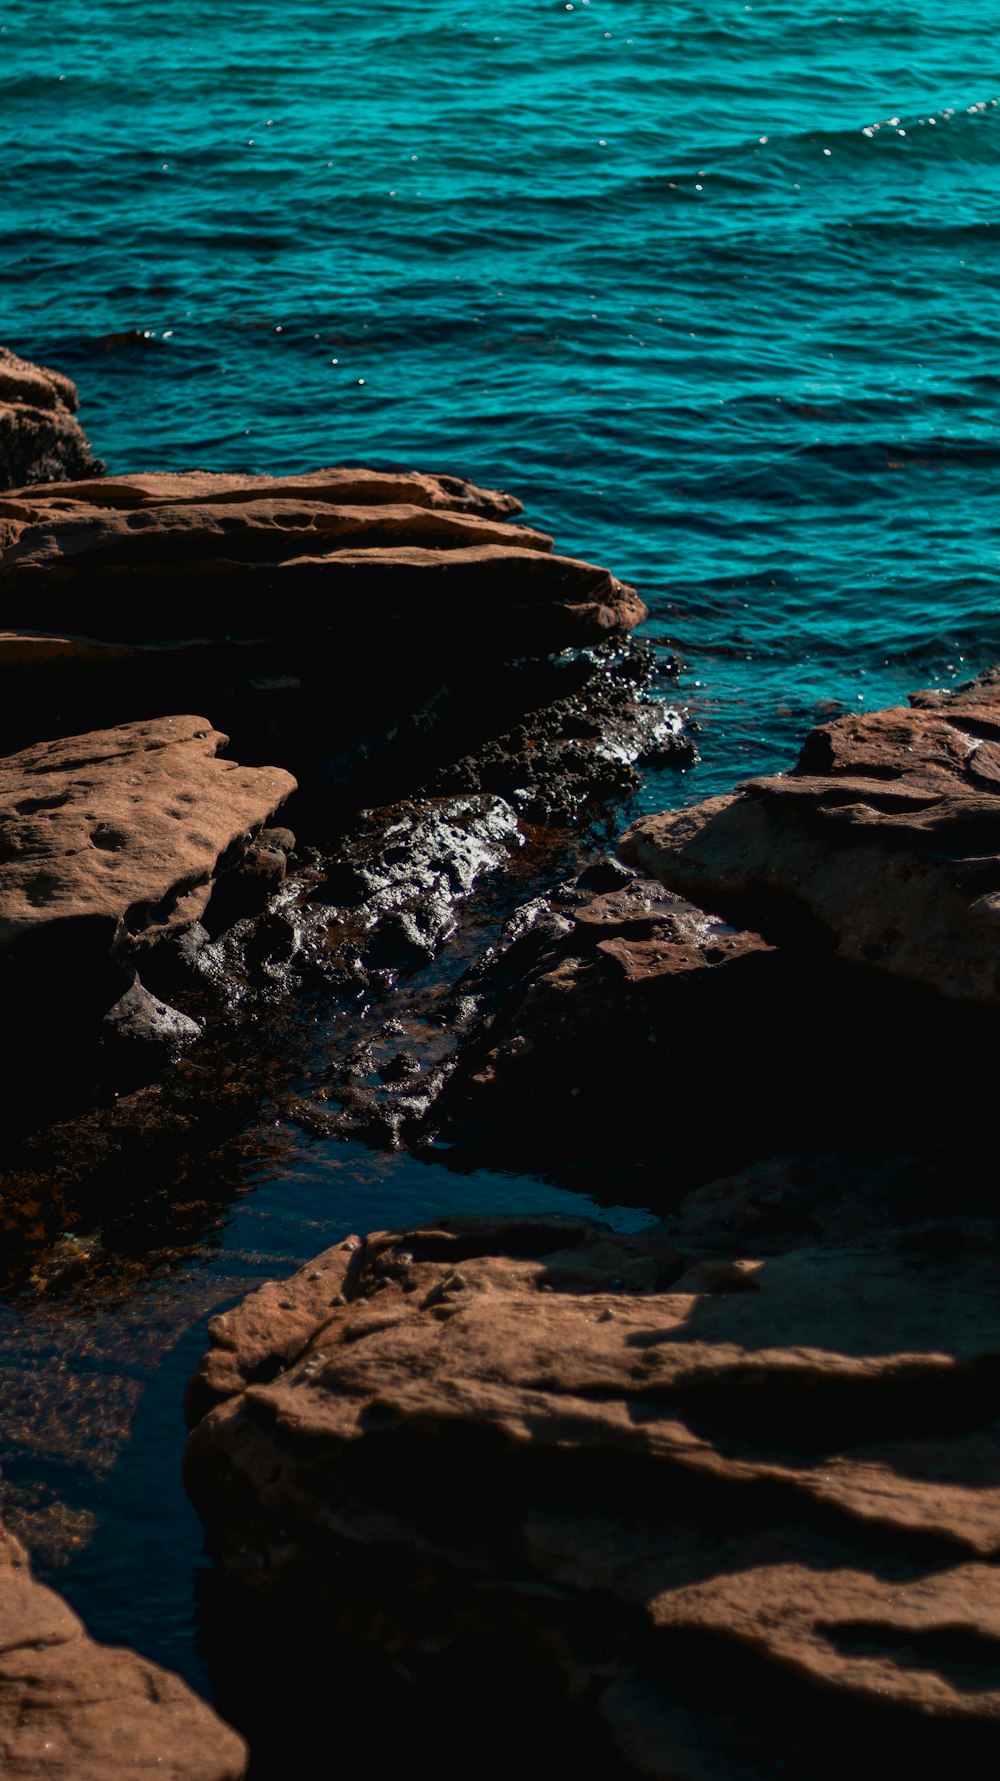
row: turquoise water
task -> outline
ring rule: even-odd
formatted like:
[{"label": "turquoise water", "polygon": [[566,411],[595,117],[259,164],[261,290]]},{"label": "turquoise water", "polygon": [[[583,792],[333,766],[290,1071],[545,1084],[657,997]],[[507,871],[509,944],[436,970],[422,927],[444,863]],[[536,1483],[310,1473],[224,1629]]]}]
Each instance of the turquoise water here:
[{"label": "turquoise water", "polygon": [[[897,700],[912,686],[961,678],[1000,655],[995,579],[1000,367],[995,351],[1000,123],[995,11],[982,0],[862,6],[660,0],[513,0],[492,5],[230,0],[159,9],[126,0],[8,0],[0,12],[0,339],[75,376],[91,438],[113,469],[200,465],[280,470],[347,460],[442,468],[515,489],[561,544],[635,579],[652,609],[651,634],[686,657],[682,692],[702,726],[703,763],[683,777],[650,774],[644,803],[707,795],[749,772],[787,765],[817,712]],[[55,1577],[104,1638],[127,1639],[206,1685],[192,1606],[200,1537],[178,1482],[183,1378],[204,1347],[205,1316],[262,1274],[283,1273],[345,1232],[453,1209],[574,1203],[544,1183],[470,1177],[300,1140],[285,1165],[262,1177],[190,1269],[153,1283],[113,1316],[3,1309],[25,1428],[2,1453],[7,1484],[30,1494],[38,1470],[79,1519],[74,1560]],[[94,1452],[73,1447],[74,1414]]]},{"label": "turquoise water", "polygon": [[1000,654],[994,502],[1000,381],[995,346],[1000,120],[995,13],[981,0],[951,10],[932,0],[878,6],[642,0],[383,1],[193,4],[178,10],[115,0],[12,0],[1,13],[0,339],[65,367],[79,382],[91,435],[112,466],[291,467],[349,459],[444,467],[515,488],[562,544],[635,578],[653,609],[653,632],[680,647],[690,667],[682,687],[703,722],[704,764],[679,787],[651,780],[646,801],[702,795],[748,771],[786,764],[819,706],[886,703],[915,685],[957,677]]}]

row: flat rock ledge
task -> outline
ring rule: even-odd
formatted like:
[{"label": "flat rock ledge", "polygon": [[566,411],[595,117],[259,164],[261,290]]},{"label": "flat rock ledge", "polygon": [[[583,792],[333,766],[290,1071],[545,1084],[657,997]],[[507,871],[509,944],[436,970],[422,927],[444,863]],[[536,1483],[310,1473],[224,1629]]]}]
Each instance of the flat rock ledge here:
[{"label": "flat rock ledge", "polygon": [[278,768],[246,768],[218,753],[228,739],[198,716],[170,716],[37,745],[0,760],[0,969],[22,1042],[30,1035],[28,1067],[37,1044],[51,1054],[73,1053],[95,1022],[110,1019],[122,1037],[151,1036],[170,1046],[197,1035],[196,1023],[146,997],[138,975],[148,957],[209,916],[212,902],[244,862],[253,839],[296,786],[292,776]]},{"label": "flat rock ledge", "polygon": [[[514,643],[557,648],[627,633],[647,613],[633,590],[603,569],[552,553],[552,538],[515,520],[521,505],[513,497],[450,477],[333,467],[293,477],[229,477],[201,472],[122,477],[9,491],[0,510],[0,581],[8,623],[46,634],[51,620],[78,633],[83,594],[103,596],[100,623],[92,630],[94,607],[79,643],[141,641],[148,622],[133,597],[159,582],[172,591],[171,607],[154,615],[154,638],[164,642],[172,620],[176,637],[261,636],[259,615],[243,617],[233,596],[240,590],[281,596],[268,610],[266,631],[279,636],[303,629],[303,617],[285,603],[320,592],[333,602],[328,621],[344,636],[361,628],[371,635],[373,601],[380,612],[422,606],[425,625],[436,610],[503,633]],[[53,645],[68,653],[75,638],[55,636]]]},{"label": "flat rock ledge", "polygon": [[[56,733],[146,717],[151,711],[208,708],[252,759],[273,758],[275,745],[297,773],[307,765],[322,773],[327,790],[388,754],[409,773],[409,784],[364,791],[364,802],[416,791],[424,779],[578,687],[561,656],[620,648],[647,611],[633,589],[603,568],[552,551],[552,538],[520,522],[515,498],[453,477],[345,467],[280,477],[195,473],[120,476],[11,491],[0,499],[0,728],[10,747]],[[579,713],[568,712],[569,732],[581,736]]]},{"label": "flat rock ledge", "polygon": [[177,1677],[129,1650],[100,1645],[90,1638],[80,1620],[58,1594],[32,1577],[26,1551],[10,1533],[0,1527],[0,1773],[16,1781],[136,1781],[153,1773],[167,1781],[243,1781],[248,1760],[245,1742]]},{"label": "flat rock ledge", "polygon": [[0,347],[0,490],[25,484],[48,483],[76,477],[96,477],[103,472],[103,464],[96,459],[75,415],[79,405],[76,387],[69,378],[20,358],[6,347]]},{"label": "flat rock ledge", "polygon": [[914,694],[914,706],[847,716],[813,730],[792,773],[751,780],[732,795],[642,819],[623,836],[622,859],[703,907],[803,952],[826,953],[963,1000],[1000,1007],[1000,688],[989,674],[953,694]]},{"label": "flat rock ledge", "polygon": [[[578,1219],[467,1220],[343,1241],[284,1283],[264,1286],[211,1325],[211,1347],[191,1382],[187,1479],[215,1556],[247,1593],[265,1597],[280,1626],[282,1603],[309,1604],[314,1631],[367,1643],[408,1675],[474,1717],[531,1675],[543,1675],[550,1700],[574,1705],[607,1771],[679,1781],[740,1781],[772,1774],[832,1778],[854,1752],[888,1738],[899,1761],[995,1761],[1000,1731],[1000,1458],[995,1425],[1000,1327],[995,1219],[970,1223],[961,1233],[937,1225],[843,1237],[838,1189],[855,1209],[871,1200],[872,1181],[839,1177],[835,1158],[809,1196],[795,1179],[723,1182],[696,1192],[672,1220],[623,1237]],[[754,1242],[746,1217],[790,1186],[814,1215],[808,1241],[800,1230]]]}]

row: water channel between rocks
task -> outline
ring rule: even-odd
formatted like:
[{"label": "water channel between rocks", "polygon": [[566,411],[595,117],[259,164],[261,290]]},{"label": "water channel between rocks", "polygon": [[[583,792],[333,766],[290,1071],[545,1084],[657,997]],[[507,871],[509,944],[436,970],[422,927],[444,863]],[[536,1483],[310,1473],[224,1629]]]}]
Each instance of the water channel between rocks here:
[{"label": "water channel between rocks", "polygon": [[[404,1226],[445,1214],[588,1213],[624,1231],[639,1228],[656,1215],[642,1206],[621,1206],[536,1176],[451,1165],[446,1155],[419,1157],[308,1129],[321,1103],[330,1060],[361,1039],[384,1058],[406,1040],[426,1039],[403,1004],[414,999],[414,979],[398,987],[363,1010],[304,1002],[291,1027],[265,1022],[256,1042],[296,1053],[300,1077],[290,1082],[277,1057],[280,1088],[262,1114],[172,1184],[165,1175],[151,1195],[141,1150],[132,1179],[112,1144],[88,1186],[86,1228],[65,1232],[31,1287],[11,1292],[0,1307],[0,1336],[8,1406],[1,1452],[3,1515],[31,1549],[36,1572],[63,1592],[99,1640],[127,1644],[178,1672],[211,1699],[210,1656],[201,1639],[200,1602],[212,1568],[202,1554],[203,1532],[181,1482],[184,1385],[205,1349],[207,1320],[265,1278],[281,1278],[348,1233]],[[634,806],[622,804],[579,832],[566,831],[485,877],[458,913],[457,933],[422,974],[415,1000],[442,993],[493,940],[510,911],[606,849]],[[683,775],[670,769],[655,772],[661,804],[679,798]],[[70,1124],[69,1151],[79,1139]]]}]

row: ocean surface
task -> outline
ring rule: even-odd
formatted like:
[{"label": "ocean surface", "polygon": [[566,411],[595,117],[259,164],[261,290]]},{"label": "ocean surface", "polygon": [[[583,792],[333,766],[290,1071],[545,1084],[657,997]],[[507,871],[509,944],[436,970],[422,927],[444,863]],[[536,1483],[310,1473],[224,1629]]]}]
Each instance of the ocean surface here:
[{"label": "ocean surface", "polygon": [[690,663],[683,689],[703,722],[703,762],[682,795],[721,789],[742,773],[786,765],[817,709],[894,701],[913,686],[954,678],[1000,654],[1000,617],[994,595],[1000,382],[996,337],[1000,228],[1000,66],[995,13],[985,0],[852,6],[813,0],[681,4],[676,0],[381,0],[195,1],[177,10],[120,0],[7,0],[0,17],[0,339],[75,376],[89,433],[111,468],[201,466],[281,471],[344,460],[443,468],[514,489],[560,545],[634,578],[653,610],[652,628]]},{"label": "ocean surface", "polygon": [[[960,680],[1000,656],[996,587],[1000,390],[996,337],[1000,234],[1000,59],[993,6],[764,0],[501,0],[192,2],[180,9],[120,0],[7,0],[0,15],[0,340],[75,377],[90,438],[112,470],[200,466],[281,471],[340,462],[439,468],[512,489],[562,549],[601,561],[638,585],[652,612],[648,633],[686,663],[676,693],[698,722],[702,763],[685,774],[650,773],[640,800],[648,806],[708,795],[750,773],[787,766],[817,715],[897,701],[912,687]],[[199,1270],[152,1285],[113,1324],[4,1310],[24,1371],[24,1441],[4,1470],[30,1496],[32,1453],[46,1453],[80,1552],[56,1577],[105,1637],[130,1638],[207,1686],[192,1624],[198,1532],[177,1483],[180,1379],[202,1350],[206,1312],[258,1274],[284,1271],[349,1229],[455,1206],[569,1202],[543,1183],[443,1179],[406,1159],[299,1149],[262,1175]],[[107,1408],[74,1448],[57,1408],[73,1401]]]}]

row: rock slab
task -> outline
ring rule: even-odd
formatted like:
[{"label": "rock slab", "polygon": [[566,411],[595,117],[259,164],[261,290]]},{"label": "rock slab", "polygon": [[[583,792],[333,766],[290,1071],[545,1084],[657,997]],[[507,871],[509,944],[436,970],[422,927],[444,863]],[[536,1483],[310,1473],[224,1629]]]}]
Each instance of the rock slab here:
[{"label": "rock slab", "polygon": [[199,919],[209,903],[217,867],[227,852],[261,827],[296,787],[291,775],[278,768],[247,768],[218,755],[227,738],[198,716],[170,716],[41,744],[0,760],[0,949],[9,955],[15,947],[71,925],[80,945],[131,953],[144,942]]},{"label": "rock slab", "polygon": [[[19,357],[6,347],[0,347],[0,489],[100,474],[104,466],[96,459],[77,419],[78,399],[76,388],[69,378]],[[0,518],[0,536],[3,532],[3,522]]]},{"label": "rock slab", "polygon": [[0,1773],[15,1781],[137,1781],[154,1773],[168,1781],[243,1781],[248,1759],[245,1742],[176,1676],[128,1650],[96,1644],[64,1600],[32,1576],[24,1547],[8,1532],[0,1528]]},{"label": "rock slab", "polygon": [[[519,504],[506,495],[449,478],[334,468],[297,478],[227,478],[205,475],[123,478],[11,492],[0,505],[0,586],[13,649],[21,628],[121,643],[143,641],[149,602],[135,597],[153,583],[171,586],[171,606],[156,612],[155,640],[261,635],[261,609],[244,607],[238,595],[281,595],[268,609],[263,632],[283,636],[332,628],[345,637],[372,632],[372,602],[380,613],[418,607],[427,628],[443,619],[498,629],[526,647],[558,648],[625,634],[646,614],[633,589],[595,566],[553,554],[551,538],[513,520]],[[319,593],[332,604],[320,620],[284,602]]]},{"label": "rock slab", "polygon": [[255,759],[272,759],[276,740],[290,764],[344,785],[355,770],[374,781],[382,754],[395,758],[391,784],[367,787],[357,801],[384,802],[396,795],[401,763],[410,763],[408,791],[417,791],[429,773],[572,689],[549,660],[554,653],[620,645],[647,612],[633,588],[598,566],[553,551],[551,537],[520,522],[516,499],[454,477],[342,467],[279,478],[202,473],[114,477],[12,491],[0,501],[0,728],[11,748],[50,734],[145,717],[152,711],[209,708]]},{"label": "rock slab", "polygon": [[916,706],[846,716],[812,731],[794,772],[750,781],[736,792],[688,809],[643,818],[626,833],[619,848],[623,859],[701,905],[739,923],[756,927],[772,942],[837,957],[963,1000],[1000,1006],[997,948],[1000,929],[1000,690],[989,676],[952,695],[918,696]]},{"label": "rock slab", "polygon": [[796,1239],[780,1254],[690,1247],[683,1206],[676,1219],[623,1238],[579,1220],[464,1221],[346,1240],[282,1285],[266,1286],[211,1326],[212,1346],[191,1383],[187,1479],[216,1555],[232,1576],[273,1603],[306,1599],[329,1631],[366,1640],[428,1678],[480,1652],[480,1676],[540,1668],[556,1692],[578,1702],[630,1772],[686,1781],[771,1774],[778,1752],[794,1776],[835,1775],[851,1749],[881,1729],[909,1761],[929,1752],[987,1761],[1000,1733],[1000,1499],[996,1432],[999,1338],[996,1247],[985,1226],[944,1256],[927,1237],[849,1246]]}]

